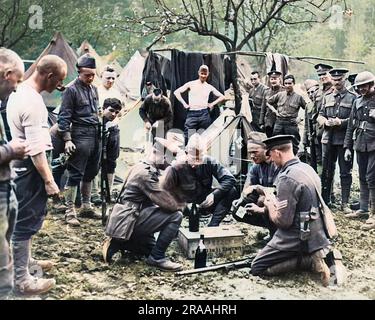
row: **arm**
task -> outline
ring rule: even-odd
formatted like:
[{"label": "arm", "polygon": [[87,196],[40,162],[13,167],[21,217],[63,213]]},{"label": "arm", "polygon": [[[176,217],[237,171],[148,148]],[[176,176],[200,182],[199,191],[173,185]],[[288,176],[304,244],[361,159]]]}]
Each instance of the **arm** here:
[{"label": "arm", "polygon": [[174,91],[174,94],[180,103],[187,109],[189,108],[189,106],[186,102],[182,97],[181,93],[182,93],[190,89],[190,84],[189,82]]},{"label": "arm", "polygon": [[5,144],[0,146],[0,165],[6,164],[10,162],[14,157],[13,155],[13,151],[9,144]]},{"label": "arm", "polygon": [[275,224],[277,228],[283,229],[287,229],[291,227],[293,223],[294,218],[296,211],[296,207],[301,194],[301,187],[296,181],[291,179],[286,176],[279,177],[279,182],[277,190],[277,197],[275,197],[271,194],[266,194],[265,206],[269,216],[270,220]]},{"label": "arm", "polygon": [[33,163],[38,172],[41,176],[44,181],[45,187],[45,189],[48,195],[51,195],[58,194],[59,190],[59,189],[55,182],[47,160],[45,152],[41,152],[31,157]]},{"label": "arm", "polygon": [[351,150],[353,147],[353,135],[355,127],[354,126],[355,117],[356,103],[356,99],[353,104],[353,105],[348,123],[345,136],[344,143],[344,148],[349,149]]},{"label": "arm", "polygon": [[168,107],[167,116],[166,114],[165,121],[165,130],[166,132],[172,128],[173,126],[173,111],[170,100],[168,99],[166,99],[166,103]]},{"label": "arm", "polygon": [[151,123],[147,116],[147,112],[149,108],[148,107],[148,101],[150,101],[146,98],[143,102],[139,110],[139,114],[143,121],[146,123],[148,122]]},{"label": "arm", "polygon": [[70,130],[71,120],[73,112],[74,106],[74,94],[72,89],[71,88],[67,88],[63,94],[62,97],[62,101],[61,108],[59,113],[57,123],[58,121],[58,131],[61,135],[64,141],[64,142],[71,141],[71,134]]},{"label": "arm", "polygon": [[322,100],[319,112],[319,116],[317,117],[317,121],[320,127],[324,126],[328,120],[325,111],[325,96]]},{"label": "arm", "polygon": [[212,90],[211,92],[217,97],[219,97],[216,100],[211,103],[208,104],[208,107],[211,109],[216,105],[221,102],[225,100],[225,96],[214,87],[212,85]]},{"label": "arm", "polygon": [[236,182],[235,178],[234,177],[229,170],[216,161],[214,160],[210,160],[212,168],[212,172],[214,176],[217,180],[220,185],[221,186],[213,191],[214,198],[215,200],[221,197],[232,189]]},{"label": "arm", "polygon": [[299,104],[301,108],[305,110],[306,108],[306,102],[302,96],[300,96],[300,103]]},{"label": "arm", "polygon": [[265,94],[264,94],[262,103],[261,108],[260,116],[259,121],[260,125],[264,125],[265,121],[265,117],[267,108],[266,103],[267,103],[268,93],[271,89],[269,88],[265,90]]}]

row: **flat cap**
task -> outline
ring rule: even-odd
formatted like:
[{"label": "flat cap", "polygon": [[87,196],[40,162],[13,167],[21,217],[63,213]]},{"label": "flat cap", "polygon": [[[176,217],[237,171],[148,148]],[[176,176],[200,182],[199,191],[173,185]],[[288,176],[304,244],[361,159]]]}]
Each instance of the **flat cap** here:
[{"label": "flat cap", "polygon": [[92,69],[96,69],[96,63],[95,58],[92,57],[88,54],[84,54],[84,55],[78,58],[76,65],[77,68],[81,68],[82,67]]},{"label": "flat cap", "polygon": [[272,76],[280,76],[283,74],[279,71],[273,70],[270,71],[266,74],[271,77]]},{"label": "flat cap", "polygon": [[269,151],[275,147],[290,143],[292,143],[295,139],[293,135],[278,135],[271,137],[264,140],[263,139],[263,143],[265,144],[267,150]]},{"label": "flat cap", "polygon": [[250,132],[249,138],[247,142],[249,144],[255,144],[259,145],[263,147],[265,147],[265,145],[263,142],[263,140],[267,139],[267,137],[265,133],[255,131],[251,131],[253,132]]},{"label": "flat cap", "polygon": [[307,91],[309,91],[312,87],[319,86],[319,85],[318,81],[317,81],[313,79],[307,79],[306,81],[305,79],[304,85]]},{"label": "flat cap", "polygon": [[326,74],[326,73],[332,69],[334,68],[331,65],[319,63],[320,64],[317,64],[313,67],[315,68],[317,73],[319,76],[322,75]]},{"label": "flat cap", "polygon": [[345,68],[333,68],[335,69],[331,69],[329,72],[331,76],[331,77],[336,78],[340,78],[344,76],[345,74],[349,72],[349,70]]}]

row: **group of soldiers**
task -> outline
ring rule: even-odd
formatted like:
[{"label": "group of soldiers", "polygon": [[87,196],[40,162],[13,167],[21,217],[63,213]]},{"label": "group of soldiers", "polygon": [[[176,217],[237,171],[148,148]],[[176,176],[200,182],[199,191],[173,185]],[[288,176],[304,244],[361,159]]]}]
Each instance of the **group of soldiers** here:
[{"label": "group of soldiers", "polygon": [[[208,227],[218,226],[229,212],[238,221],[268,228],[270,232],[269,242],[258,254],[252,265],[252,275],[271,275],[302,268],[319,273],[325,286],[329,283],[331,265],[340,270],[340,254],[332,246],[331,236],[327,232],[321,210],[324,202],[330,203],[335,160],[339,157],[343,209],[347,208],[350,192],[353,145],[357,153],[361,185],[361,209],[347,216],[360,217],[368,213],[369,198],[374,200],[375,194],[372,179],[372,133],[374,78],[370,73],[360,73],[356,78],[355,86],[362,96],[358,96],[344,88],[346,71],[319,64],[317,68],[323,80],[323,90],[316,84],[307,89],[313,108],[307,112],[307,117],[311,117],[314,128],[323,128],[322,139],[318,139],[318,133],[308,137],[310,148],[323,146],[321,159],[323,190],[316,171],[296,157],[300,140],[298,125],[298,110],[306,107],[305,100],[294,91],[295,77],[274,70],[269,73],[271,88],[261,85],[258,72],[251,73],[252,88],[249,93],[254,129],[247,145],[249,158],[254,164],[250,169],[245,187],[241,191],[231,171],[207,153],[207,143],[197,131],[207,129],[210,124],[209,111],[225,100],[225,96],[208,83],[209,67],[203,64],[198,71],[198,79],[187,83],[173,93],[187,110],[187,115],[182,145],[164,135],[160,137],[154,130],[156,123],[169,129],[173,124],[173,109],[169,100],[153,83],[146,83],[146,92],[139,112],[147,130],[151,130],[155,137],[151,152],[130,170],[106,224],[102,258],[110,264],[116,252],[129,251],[145,255],[147,264],[166,271],[179,271],[183,267],[166,256],[167,249],[176,236],[188,203],[198,204],[201,210],[212,214]],[[79,227],[81,217],[97,218],[98,214],[92,204],[97,186],[96,178],[101,168],[111,188],[119,152],[119,134],[118,121],[123,111],[122,96],[112,87],[117,75],[109,65],[101,72],[102,86],[98,89],[92,84],[96,74],[96,60],[87,54],[77,60],[78,77],[65,88],[63,82],[67,74],[67,64],[56,55],[47,55],[40,59],[32,76],[21,84],[25,67],[16,53],[8,49],[0,48],[0,101],[6,104],[6,114],[12,138],[8,143],[1,122],[0,149],[0,241],[0,295],[6,295],[12,288],[20,295],[42,294],[55,286],[55,279],[35,277],[30,274],[31,265],[47,271],[54,267],[51,261],[36,260],[31,257],[31,238],[41,229],[47,210],[47,197],[53,197],[55,205],[61,205],[65,213],[65,222],[70,226]],[[41,95],[42,91],[52,92],[56,89],[64,92],[56,124],[49,128],[47,110]],[[63,154],[69,159],[51,171],[50,160]],[[364,226],[366,231],[374,227],[374,201],[370,201],[371,215]],[[109,162],[102,163],[103,141]],[[81,208],[79,216],[76,209],[77,198],[81,198]],[[188,102],[181,96],[182,92],[188,92]],[[209,103],[209,95],[216,96],[215,100]],[[64,204],[59,198],[64,190]],[[342,276],[337,272],[336,276],[338,283]],[[219,186],[213,187],[214,177]],[[105,131],[106,140],[100,139]],[[323,76],[323,66],[327,69]]]}]

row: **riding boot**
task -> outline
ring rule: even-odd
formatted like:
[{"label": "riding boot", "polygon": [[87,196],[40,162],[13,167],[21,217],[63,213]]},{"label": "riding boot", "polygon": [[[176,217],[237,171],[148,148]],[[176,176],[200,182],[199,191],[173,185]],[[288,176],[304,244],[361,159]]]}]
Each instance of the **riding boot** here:
[{"label": "riding boot", "polygon": [[299,269],[304,270],[311,270],[312,266],[312,260],[310,256],[303,256],[300,261],[300,265],[298,268],[298,257],[294,257],[267,268],[264,274],[267,275],[272,276],[281,274],[285,273]]},{"label": "riding boot", "polygon": [[78,221],[77,216],[75,209],[75,202],[77,194],[77,191],[78,187],[76,186],[68,186],[65,192],[65,196],[67,209],[65,212],[65,220],[67,224],[74,226],[79,226],[80,222]]},{"label": "riding boot", "polygon": [[370,230],[375,229],[375,190],[374,188],[370,188],[372,189],[369,189],[370,209],[370,216],[366,221],[364,225],[362,225],[361,229],[365,231],[369,231]]}]

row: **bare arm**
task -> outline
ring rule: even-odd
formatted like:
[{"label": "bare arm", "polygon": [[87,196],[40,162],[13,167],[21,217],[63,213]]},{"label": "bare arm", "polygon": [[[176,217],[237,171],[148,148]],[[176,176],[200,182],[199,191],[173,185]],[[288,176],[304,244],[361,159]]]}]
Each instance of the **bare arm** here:
[{"label": "bare arm", "polygon": [[187,109],[189,108],[189,106],[186,102],[182,97],[181,93],[182,93],[190,89],[190,84],[189,82],[174,91],[174,94],[180,103]]},{"label": "bare arm", "polygon": [[41,152],[31,157],[33,163],[38,172],[41,176],[44,181],[45,185],[45,188],[48,195],[53,195],[58,193],[59,189],[54,180],[52,173],[48,164],[47,158],[45,152]]}]

